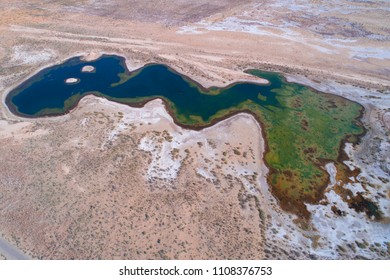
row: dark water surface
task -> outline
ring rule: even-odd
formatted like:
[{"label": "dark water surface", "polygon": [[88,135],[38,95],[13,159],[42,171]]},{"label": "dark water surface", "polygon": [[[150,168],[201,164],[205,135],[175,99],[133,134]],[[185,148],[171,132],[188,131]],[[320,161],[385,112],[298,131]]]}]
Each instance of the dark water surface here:
[{"label": "dark water surface", "polygon": [[[105,56],[93,62],[82,62],[79,57],[70,59],[60,66],[54,66],[40,72],[32,79],[10,93],[9,106],[20,115],[37,117],[48,113],[55,114],[64,113],[72,104],[65,104],[77,96],[77,100],[84,95],[92,92],[98,95],[104,95],[106,98],[129,103],[155,97],[163,97],[171,102],[178,114],[183,115],[199,116],[206,122],[219,111],[233,108],[246,100],[250,100],[264,106],[268,105],[281,106],[270,90],[280,87],[281,80],[277,76],[273,77],[272,85],[264,86],[251,83],[239,83],[224,89],[212,88],[208,95],[205,90],[201,90],[195,83],[176,73],[164,65],[149,65],[133,74],[131,79],[116,85],[120,80],[119,74],[125,74],[127,70],[121,57],[113,56]],[[95,67],[96,71],[92,73],[81,72],[82,67],[87,65]],[[65,80],[72,77],[80,79],[79,83],[66,85]],[[264,95],[262,99],[257,98],[259,94]]]}]

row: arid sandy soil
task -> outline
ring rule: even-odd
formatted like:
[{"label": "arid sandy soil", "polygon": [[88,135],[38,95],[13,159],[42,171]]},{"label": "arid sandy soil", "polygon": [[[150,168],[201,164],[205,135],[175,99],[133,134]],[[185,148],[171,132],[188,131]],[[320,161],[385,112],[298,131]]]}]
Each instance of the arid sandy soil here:
[{"label": "arid sandy soil", "polygon": [[[1,143],[8,143],[10,139],[5,136],[13,134],[12,146],[2,145],[4,149],[17,149],[18,154],[2,151],[4,161],[1,167],[3,173],[1,184],[7,188],[2,197],[2,224],[6,236],[17,236],[19,231],[26,232],[18,240],[18,246],[31,252],[33,258],[128,258],[133,259],[166,258],[218,258],[263,258],[263,237],[264,231],[254,193],[250,188],[259,176],[254,174],[261,156],[261,139],[254,137],[250,141],[256,146],[256,150],[247,151],[247,158],[233,154],[231,145],[244,152],[250,143],[241,143],[240,137],[229,138],[229,134],[247,133],[250,128],[259,129],[253,119],[245,115],[230,119],[205,132],[194,132],[175,127],[160,101],[151,102],[143,109],[135,109],[92,97],[84,99],[78,108],[67,117],[53,118],[38,122],[25,122],[6,126],[1,135]],[[12,157],[26,160],[13,162]],[[215,174],[218,168],[227,171]],[[241,170],[235,170],[235,166],[242,166]],[[207,162],[212,162],[219,166],[212,166]],[[224,145],[223,152],[217,148]],[[227,162],[216,164],[223,159]]]},{"label": "arid sandy soil", "polygon": [[[118,258],[141,259],[169,259],[354,258],[390,259],[390,80],[390,58],[389,1],[311,1],[307,0],[221,1],[197,1],[190,5],[187,1],[24,1],[13,0],[0,2],[0,93],[3,100],[10,89],[41,69],[76,55],[88,55],[90,60],[102,53],[116,53],[126,57],[129,70],[151,62],[165,63],[206,86],[221,86],[236,81],[258,79],[241,72],[249,67],[282,72],[292,81],[296,81],[330,93],[341,95],[363,104],[366,110],[363,119],[368,132],[358,146],[346,145],[349,167],[361,169],[359,175],[347,182],[340,182],[333,165],[324,166],[332,177],[321,204],[308,206],[312,214],[311,221],[301,221],[291,214],[281,211],[266,182],[267,169],[262,159],[264,148],[261,129],[251,116],[240,114],[203,131],[196,132],[176,127],[158,99],[141,109],[130,108],[94,97],[85,97],[70,114],[61,117],[25,120],[12,115],[2,101],[0,108],[0,231],[4,239],[33,258],[56,259],[107,259]],[[374,202],[383,214],[382,221],[374,221],[348,208],[337,192],[337,185],[344,183],[352,193],[359,193]]]}]

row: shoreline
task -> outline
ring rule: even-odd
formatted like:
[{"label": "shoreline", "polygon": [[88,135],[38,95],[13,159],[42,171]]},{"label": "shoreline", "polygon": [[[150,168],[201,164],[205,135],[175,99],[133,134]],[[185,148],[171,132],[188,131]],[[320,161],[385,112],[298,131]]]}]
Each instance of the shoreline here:
[{"label": "shoreline", "polygon": [[[98,54],[94,54],[91,59],[87,57],[91,54],[89,53],[80,53],[73,56],[62,59],[53,64],[40,68],[23,80],[5,89],[2,98],[2,102],[7,111],[12,114],[12,116],[23,119],[36,119],[50,117],[59,117],[67,114],[76,107],[80,100],[79,100],[65,112],[58,114],[46,114],[39,116],[31,116],[20,113],[8,106],[7,101],[11,97],[10,95],[11,91],[15,90],[40,72],[62,64],[71,59],[78,58],[82,61],[87,62],[94,61],[103,56],[109,56],[111,55],[118,56],[123,64],[126,73],[130,75],[143,70],[146,66],[162,64],[171,71],[181,76],[186,80],[198,86],[203,91],[210,91],[211,88],[216,87],[223,89],[227,89],[237,84],[244,83],[251,83],[261,85],[270,85],[270,82],[265,79],[246,73],[246,71],[254,70],[256,68],[248,68],[243,70],[242,72],[267,82],[257,82],[239,79],[222,87],[215,85],[211,85],[207,86],[203,84],[194,77],[183,73],[181,73],[172,66],[167,64],[155,62],[146,63],[138,68],[130,69],[125,61],[129,61],[128,57],[122,54],[114,53],[98,52]],[[291,80],[289,76],[283,72],[269,70],[257,69],[266,72],[274,73],[281,76],[283,81],[288,84],[298,84],[309,88],[317,93],[335,95],[364,107],[364,104],[341,95],[327,91],[322,91],[313,86],[314,81],[303,82]],[[155,97],[144,101],[130,104],[114,101],[119,103],[138,108],[143,107],[148,102],[158,98],[164,99],[161,97]],[[85,96],[92,94],[92,95],[99,96],[91,92],[84,95]],[[211,125],[207,125],[203,127],[213,126]],[[358,117],[361,119],[362,115]]]},{"label": "shoreline", "polygon": [[[136,108],[142,108],[148,103],[156,99],[161,99],[165,109],[172,118],[173,122],[178,126],[187,129],[198,131],[211,127],[220,122],[240,113],[245,113],[251,115],[261,127],[265,127],[263,123],[254,113],[247,109],[237,110],[233,109],[222,117],[212,119],[209,123],[202,125],[189,125],[181,124],[170,107],[168,100],[160,96],[151,98],[147,98],[143,101],[131,103],[131,104],[111,99],[98,92],[89,92],[80,98],[67,110],[62,113],[56,114],[45,114],[38,116],[30,116],[21,114],[8,105],[12,96],[9,91],[5,99],[5,103],[8,109],[12,114],[29,119],[38,119],[64,116],[68,114],[77,107],[81,99],[89,95],[103,98],[109,101],[114,102]],[[291,212],[289,201],[283,201],[285,196],[278,195],[278,191],[275,187],[270,187],[272,194],[277,198],[282,209],[293,213],[304,219],[310,219],[310,214],[305,206],[297,204],[294,206],[299,208]],[[352,135],[345,135],[338,148],[338,156],[335,161],[326,159],[317,159],[321,163],[312,163],[320,169],[330,162],[337,162],[346,167],[348,167],[342,162],[349,159],[344,151],[345,145],[348,141],[346,140]],[[362,119],[364,115],[365,109],[363,105],[356,101],[351,100],[343,96],[338,96],[339,98],[344,99],[357,104],[360,106],[360,114],[353,121],[357,122],[363,129],[362,134],[355,135],[357,139],[356,144],[360,143],[367,131],[363,124]],[[327,180],[323,185],[319,185],[313,198],[308,197],[305,202],[308,203],[318,203],[324,196],[325,190],[329,183],[329,175]],[[179,75],[189,82],[195,84],[200,90],[205,92],[209,91],[212,87],[207,88],[189,76],[180,73],[168,65],[163,64],[169,70]],[[125,56],[117,55],[118,56],[126,74],[131,75],[138,72],[151,65],[155,65],[157,63],[148,63],[138,69],[132,70],[128,69]],[[103,56],[110,56],[106,54],[99,53],[99,56],[95,55],[92,60],[86,60],[87,55],[68,58],[65,62],[72,59],[77,58],[81,61],[93,61]],[[264,155],[269,152],[269,148],[267,135],[263,128],[261,130],[261,135],[264,141]],[[268,185],[271,186],[270,178],[272,174],[276,173],[276,169],[268,165],[263,156],[263,160],[269,171],[267,178]],[[296,84],[303,85],[293,81],[289,81],[283,73],[273,72],[279,75],[284,83],[289,84]],[[322,92],[310,86],[302,85],[309,88],[317,94],[332,95],[331,93]],[[226,89],[240,83],[239,80],[220,89]],[[49,71],[60,64],[55,64],[40,71]],[[26,80],[17,87],[24,85],[28,80]],[[244,71],[249,71],[254,69],[248,69]],[[267,84],[270,85],[270,80]]]}]

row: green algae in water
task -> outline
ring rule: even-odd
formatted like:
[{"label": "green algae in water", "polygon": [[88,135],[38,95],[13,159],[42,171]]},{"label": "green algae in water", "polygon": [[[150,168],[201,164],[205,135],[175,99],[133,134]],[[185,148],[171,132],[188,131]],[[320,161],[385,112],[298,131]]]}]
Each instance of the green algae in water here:
[{"label": "green algae in water", "polygon": [[[249,112],[262,124],[268,149],[265,154],[265,160],[270,169],[269,180],[273,192],[278,198],[284,208],[297,213],[306,211],[303,202],[315,202],[321,197],[323,188],[328,183],[328,175],[322,167],[324,162],[338,161],[342,141],[348,137],[352,139],[363,133],[364,129],[358,121],[362,111],[362,106],[341,97],[320,93],[302,85],[286,82],[280,74],[253,70],[247,72],[266,79],[270,84],[264,85],[253,83],[236,83],[223,88],[214,87],[207,89],[202,87],[194,81],[178,73],[164,65],[152,64],[130,73],[125,66],[124,59],[117,56],[104,56],[92,62],[84,62],[78,57],[70,59],[62,64],[45,69],[10,92],[6,98],[6,103],[15,114],[27,117],[38,117],[48,115],[56,115],[65,113],[75,106],[82,97],[90,93],[118,102],[134,106],[139,106],[154,98],[162,98],[177,124],[195,129],[200,129],[238,112]],[[81,72],[82,66],[91,65],[97,70],[93,73]],[[65,80],[71,77],[77,78],[81,81],[76,84],[65,84]]]},{"label": "green algae in water", "polygon": [[[266,163],[273,169],[269,179],[273,186],[278,197],[285,200],[301,200],[315,202],[320,197],[321,187],[326,186],[329,177],[320,166],[325,161],[337,161],[339,156],[341,143],[348,135],[360,135],[365,131],[357,119],[360,115],[363,108],[358,104],[337,96],[317,92],[307,87],[297,84],[284,84],[279,88],[273,90],[281,106],[277,108],[273,107],[273,111],[257,110],[266,131],[269,149],[265,156]],[[263,72],[253,70],[249,72],[258,76],[264,77]]]}]

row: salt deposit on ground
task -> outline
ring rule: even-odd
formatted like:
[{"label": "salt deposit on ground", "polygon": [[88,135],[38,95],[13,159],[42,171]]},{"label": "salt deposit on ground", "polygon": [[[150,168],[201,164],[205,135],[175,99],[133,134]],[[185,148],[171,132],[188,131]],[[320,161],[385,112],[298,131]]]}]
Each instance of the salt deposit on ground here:
[{"label": "salt deposit on ground", "polygon": [[16,46],[13,48],[13,52],[11,62],[17,65],[19,64],[23,65],[27,65],[29,64],[33,65],[39,63],[47,62],[54,58],[55,55],[53,51],[49,49],[41,50],[36,50],[31,48],[27,46]]}]

